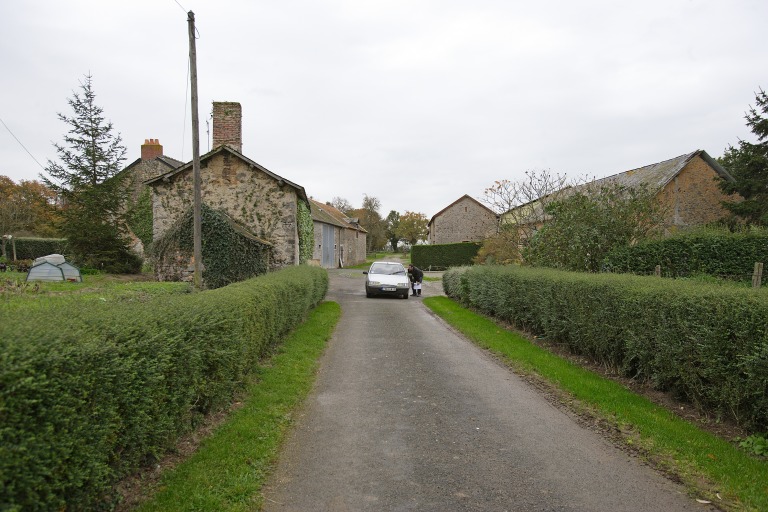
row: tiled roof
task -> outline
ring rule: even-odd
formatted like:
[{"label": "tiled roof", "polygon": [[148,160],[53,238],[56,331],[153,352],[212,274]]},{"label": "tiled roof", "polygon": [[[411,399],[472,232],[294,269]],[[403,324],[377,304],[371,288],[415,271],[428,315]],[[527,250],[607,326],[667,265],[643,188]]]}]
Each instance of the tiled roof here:
[{"label": "tiled roof", "polygon": [[348,229],[353,229],[362,232],[367,232],[363,227],[356,223],[351,222],[345,214],[331,205],[325,204],[310,198],[310,202],[312,219],[316,221],[337,226]]}]

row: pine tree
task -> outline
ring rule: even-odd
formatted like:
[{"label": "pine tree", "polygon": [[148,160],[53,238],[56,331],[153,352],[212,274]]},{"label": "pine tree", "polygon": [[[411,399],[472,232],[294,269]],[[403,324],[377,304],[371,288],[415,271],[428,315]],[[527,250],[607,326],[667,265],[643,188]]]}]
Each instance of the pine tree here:
[{"label": "pine tree", "polygon": [[45,170],[48,176],[41,174],[42,181],[58,192],[64,203],[62,232],[67,237],[72,259],[80,265],[115,273],[136,272],[140,267],[140,259],[129,250],[125,236],[124,204],[127,197],[127,190],[119,173],[126,151],[119,133],[114,135],[112,123],[105,120],[102,108],[96,105],[91,75],[86,75],[84,81],[80,82],[80,93],[74,92],[68,103],[74,113],[71,117],[58,112],[58,118],[70,127],[63,144],[54,143],[60,162],[49,161]]},{"label": "pine tree", "polygon": [[745,200],[727,202],[723,205],[733,213],[751,224],[768,226],[768,95],[761,89],[756,96],[756,107],[751,107],[745,118],[753,134],[757,136],[758,143],[751,143],[743,140],[739,141],[738,147],[729,146],[719,161],[729,172],[734,177],[735,183],[723,180],[720,184],[722,190],[729,194],[737,193]]}]

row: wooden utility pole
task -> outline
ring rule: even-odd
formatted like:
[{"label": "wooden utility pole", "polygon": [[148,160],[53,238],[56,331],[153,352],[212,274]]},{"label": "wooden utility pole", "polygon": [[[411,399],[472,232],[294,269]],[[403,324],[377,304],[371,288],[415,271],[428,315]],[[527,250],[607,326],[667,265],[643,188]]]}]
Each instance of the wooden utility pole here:
[{"label": "wooden utility pole", "polygon": [[194,270],[193,282],[195,290],[202,290],[202,268],[201,229],[201,180],[199,144],[199,128],[198,105],[196,53],[195,32],[195,21],[193,11],[188,11],[189,39],[190,78],[191,94],[192,143],[193,151],[193,181],[194,195],[193,218],[193,248]]}]

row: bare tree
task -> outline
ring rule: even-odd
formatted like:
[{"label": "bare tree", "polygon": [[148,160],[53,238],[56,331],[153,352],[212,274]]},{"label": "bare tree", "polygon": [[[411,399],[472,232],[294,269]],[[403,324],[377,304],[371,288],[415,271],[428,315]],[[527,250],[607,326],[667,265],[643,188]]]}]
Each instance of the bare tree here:
[{"label": "bare tree", "polygon": [[331,200],[330,205],[345,214],[347,214],[355,209],[349,201],[345,198],[340,197],[336,196]]},{"label": "bare tree", "polygon": [[[525,171],[525,177],[517,181],[499,180],[484,191],[483,201],[500,216],[497,234],[485,242],[477,257],[477,262],[500,262],[509,263],[521,260],[521,250],[546,220],[546,205],[562,196],[571,187],[577,185],[576,181],[570,182],[566,175],[544,170]],[[584,179],[579,183],[585,183]]]}]

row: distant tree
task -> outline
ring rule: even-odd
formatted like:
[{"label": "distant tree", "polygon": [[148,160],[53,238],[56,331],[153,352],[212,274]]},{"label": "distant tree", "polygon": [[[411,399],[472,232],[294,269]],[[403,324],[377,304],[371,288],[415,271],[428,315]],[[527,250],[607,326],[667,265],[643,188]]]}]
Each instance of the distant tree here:
[{"label": "distant tree", "polygon": [[22,180],[17,184],[5,176],[0,176],[0,235],[26,236],[38,236],[43,237],[58,236],[57,223],[59,219],[59,212],[56,206],[56,195],[54,191],[37,181],[30,181]]},{"label": "distant tree", "polygon": [[655,195],[645,187],[629,188],[616,184],[609,184],[597,188],[586,186],[548,204],[546,210],[549,217],[544,225],[532,238],[528,246],[524,248],[522,253],[526,264],[558,268],[575,271],[599,272],[604,257],[614,248],[626,246],[660,232],[663,225],[664,212],[655,199]]},{"label": "distant tree", "polygon": [[122,144],[120,133],[113,135],[113,125],[103,118],[103,109],[96,105],[91,75],[87,75],[80,85],[81,93],[74,92],[68,103],[73,111],[72,117],[59,113],[58,118],[70,127],[63,144],[54,143],[60,162],[49,161],[45,171],[48,176],[40,174],[43,182],[57,192],[64,202],[62,232],[67,239],[73,257],[80,265],[102,269],[108,272],[119,273],[140,271],[141,260],[129,250],[125,225],[125,204],[130,194],[119,173],[127,149]]},{"label": "distant tree", "polygon": [[734,178],[735,182],[720,180],[720,187],[726,194],[738,194],[745,200],[741,201],[727,201],[722,204],[731,212],[750,224],[768,226],[768,96],[761,88],[756,97],[756,107],[750,106],[750,110],[745,116],[747,124],[759,142],[755,144],[740,139],[737,147],[729,146],[719,161]]},{"label": "distant tree", "polygon": [[386,236],[392,248],[393,252],[397,252],[400,239],[397,233],[398,228],[400,220],[400,215],[397,211],[391,210],[386,219],[386,228],[385,230]]},{"label": "distant tree", "polygon": [[412,246],[417,244],[420,241],[426,240],[428,233],[428,220],[425,214],[407,211],[401,217],[397,231],[399,238],[407,242]]},{"label": "distant tree", "polygon": [[348,214],[355,209],[352,205],[347,199],[339,197],[334,197],[330,204],[335,208],[343,213]]},{"label": "distant tree", "polygon": [[367,233],[366,242],[366,251],[371,252],[383,249],[387,241],[385,230],[385,223],[379,212],[381,204],[379,199],[365,194],[364,197],[362,208],[354,210],[348,213],[352,217],[357,217],[361,226],[366,229]]}]

